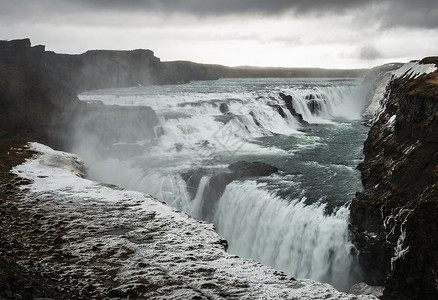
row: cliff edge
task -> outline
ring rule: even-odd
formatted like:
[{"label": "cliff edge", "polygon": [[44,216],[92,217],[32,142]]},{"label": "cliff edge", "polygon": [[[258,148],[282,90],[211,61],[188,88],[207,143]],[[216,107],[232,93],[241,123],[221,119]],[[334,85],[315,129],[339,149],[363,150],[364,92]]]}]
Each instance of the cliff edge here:
[{"label": "cliff edge", "polygon": [[364,191],[357,194],[351,205],[351,232],[358,251],[358,259],[369,284],[386,286],[383,299],[435,299],[438,294],[437,282],[438,250],[437,220],[438,216],[438,191],[437,187],[438,177],[438,57],[430,57],[407,65],[392,73],[392,79],[380,104],[383,107],[371,128],[364,146],[365,160],[359,166],[362,176]]}]

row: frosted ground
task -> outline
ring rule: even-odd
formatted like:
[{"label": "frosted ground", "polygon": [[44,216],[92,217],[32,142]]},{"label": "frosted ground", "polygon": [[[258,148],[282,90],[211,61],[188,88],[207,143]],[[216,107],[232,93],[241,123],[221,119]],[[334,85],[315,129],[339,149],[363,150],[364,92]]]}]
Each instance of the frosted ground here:
[{"label": "frosted ground", "polygon": [[[59,238],[57,243],[63,254],[63,260],[56,255],[40,258],[40,264],[48,269],[52,269],[62,276],[76,275],[79,286],[93,286],[100,295],[164,299],[347,299],[377,299],[371,296],[357,296],[339,292],[329,285],[309,280],[298,280],[254,261],[240,258],[226,252],[226,241],[215,232],[213,225],[195,219],[143,193],[128,191],[112,186],[99,184],[83,178],[84,164],[76,155],[55,151],[44,145],[32,143],[28,149],[37,152],[33,158],[14,168],[13,172],[22,178],[28,179],[31,183],[21,187],[25,197],[20,209],[47,211],[51,218],[65,225],[65,235]],[[50,230],[51,223],[47,222],[41,229]]]}]

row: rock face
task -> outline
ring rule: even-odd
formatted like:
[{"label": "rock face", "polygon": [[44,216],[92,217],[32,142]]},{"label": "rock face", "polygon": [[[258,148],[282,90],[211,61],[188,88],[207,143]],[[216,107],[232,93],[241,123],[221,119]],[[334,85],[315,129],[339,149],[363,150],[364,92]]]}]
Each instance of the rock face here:
[{"label": "rock face", "polygon": [[[385,285],[384,299],[435,299],[438,294],[437,280],[438,258],[438,191],[437,187],[438,177],[438,72],[420,75],[415,75],[411,69],[392,81],[387,91],[385,102],[386,108],[371,128],[364,146],[365,160],[359,166],[362,176],[364,191],[357,194],[351,205],[351,232],[359,253],[358,259],[369,284],[374,285]],[[426,64],[430,64],[431,71],[438,62],[438,57],[425,59],[413,67],[418,70],[427,68]]]},{"label": "rock face", "polygon": [[45,51],[43,46],[31,47],[29,39],[9,41],[0,41],[0,137],[5,138],[20,135],[44,142],[61,149],[71,149],[72,144],[82,137],[87,138],[94,143],[98,142],[102,147],[117,143],[126,143],[153,138],[157,133],[153,130],[158,123],[155,113],[150,107],[127,107],[84,104],[76,97],[76,93],[84,90],[109,87],[120,87],[141,84],[162,83],[162,71],[159,59],[153,56],[153,52],[148,50],[120,51],[90,51],[80,55],[63,55]]},{"label": "rock face", "polygon": [[31,47],[28,39],[0,43],[0,137],[5,138],[20,135],[44,141],[55,146],[61,145],[65,136],[61,133],[65,126],[71,119],[74,113],[81,105],[75,94],[65,81],[51,73],[44,65],[42,58],[45,52],[42,47]]},{"label": "rock face", "polygon": [[0,62],[11,65],[19,65],[29,68],[31,62],[47,72],[54,78],[65,83],[75,93],[96,89],[129,87],[141,85],[186,83],[195,80],[212,80],[229,77],[275,77],[310,77],[320,75],[326,77],[357,77],[364,73],[364,70],[339,70],[307,69],[272,69],[268,70],[261,68],[234,68],[218,65],[201,64],[185,61],[163,62],[150,50],[140,49],[128,51],[100,50],[93,50],[77,55],[58,54],[50,51],[45,51],[45,46],[39,45],[32,47],[29,39],[0,41]]},{"label": "rock face", "polygon": [[153,51],[139,49],[130,51],[118,51],[98,50],[88,51],[79,55],[71,55],[59,54],[52,52],[46,52],[42,59],[47,69],[58,77],[66,81],[73,90],[77,93],[89,90],[156,84],[164,83],[162,76],[162,66],[159,58],[155,57]]}]

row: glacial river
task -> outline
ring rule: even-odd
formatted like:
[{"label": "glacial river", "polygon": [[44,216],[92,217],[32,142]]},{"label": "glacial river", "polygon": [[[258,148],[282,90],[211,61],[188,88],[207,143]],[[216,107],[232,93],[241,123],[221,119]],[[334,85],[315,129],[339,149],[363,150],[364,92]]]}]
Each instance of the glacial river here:
[{"label": "glacial river", "polygon": [[[223,79],[215,81],[202,81],[179,85],[153,86],[94,91],[79,95],[81,100],[128,106],[150,106],[156,113],[160,122],[155,140],[137,142],[145,147],[142,154],[123,158],[102,158],[86,146],[78,144],[76,151],[89,165],[89,176],[92,180],[116,184],[122,187],[147,193],[198,218],[214,223],[219,234],[229,241],[229,253],[256,260],[298,278],[309,278],[329,283],[341,290],[347,290],[354,281],[350,273],[354,259],[348,232],[348,206],[355,193],[361,190],[360,174],[356,168],[363,158],[362,150],[368,129],[360,124],[365,103],[360,79]],[[241,160],[263,162],[277,167],[280,171],[270,176],[242,178],[227,185],[221,197],[215,201],[214,209],[207,217],[200,208],[208,194],[210,176]],[[189,189],[181,174],[198,170],[207,170],[193,191]],[[293,108],[311,125],[304,125],[294,118],[279,93],[292,96]]]}]

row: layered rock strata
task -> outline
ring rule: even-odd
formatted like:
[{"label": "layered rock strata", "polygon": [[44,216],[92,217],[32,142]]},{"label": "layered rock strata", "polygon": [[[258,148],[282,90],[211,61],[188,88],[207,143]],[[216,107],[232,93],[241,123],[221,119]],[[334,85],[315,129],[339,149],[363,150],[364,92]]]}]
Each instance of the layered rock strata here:
[{"label": "layered rock strata", "polygon": [[351,205],[351,231],[358,250],[358,259],[368,283],[375,285],[385,285],[384,299],[435,299],[438,294],[438,237],[437,233],[438,207],[438,72],[436,67],[438,57],[424,59],[418,63],[412,63],[392,73],[392,79],[381,102],[382,109],[370,131],[364,146],[365,160],[358,166],[361,172],[364,191],[357,194]]}]

